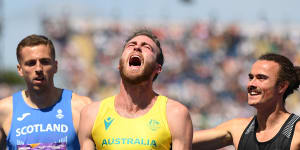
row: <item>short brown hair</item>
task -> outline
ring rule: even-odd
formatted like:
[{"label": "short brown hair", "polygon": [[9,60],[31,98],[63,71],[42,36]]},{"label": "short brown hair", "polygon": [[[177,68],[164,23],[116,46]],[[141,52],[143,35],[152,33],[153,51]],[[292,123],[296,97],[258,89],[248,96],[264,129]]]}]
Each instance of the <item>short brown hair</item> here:
[{"label": "short brown hair", "polygon": [[19,43],[17,47],[16,53],[18,62],[20,63],[21,59],[21,53],[20,55],[22,48],[23,48],[27,46],[34,46],[41,45],[45,45],[50,47],[51,55],[52,58],[55,59],[55,49],[53,44],[52,41],[45,36],[41,35],[31,34],[33,35],[30,35],[26,37],[22,40]]}]

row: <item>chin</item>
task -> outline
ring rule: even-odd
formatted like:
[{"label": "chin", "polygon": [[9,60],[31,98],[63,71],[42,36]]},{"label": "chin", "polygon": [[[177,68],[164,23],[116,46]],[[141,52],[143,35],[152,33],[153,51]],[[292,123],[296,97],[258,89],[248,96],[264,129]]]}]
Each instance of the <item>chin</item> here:
[{"label": "chin", "polygon": [[259,108],[263,108],[264,109],[265,108],[264,105],[260,99],[256,100],[248,100],[248,105],[253,107],[257,109]]},{"label": "chin", "polygon": [[253,106],[258,104],[259,102],[260,101],[256,99],[252,99],[248,98],[248,105]]},{"label": "chin", "polygon": [[33,86],[32,90],[33,89],[35,91],[39,91],[40,92],[45,91],[46,88],[43,86]]}]

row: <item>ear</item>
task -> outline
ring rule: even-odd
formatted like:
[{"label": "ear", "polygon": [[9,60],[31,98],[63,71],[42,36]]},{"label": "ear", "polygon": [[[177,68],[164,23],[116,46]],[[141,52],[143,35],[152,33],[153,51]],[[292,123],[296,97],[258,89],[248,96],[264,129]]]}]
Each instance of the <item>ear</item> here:
[{"label": "ear", "polygon": [[280,82],[278,88],[280,89],[278,89],[280,94],[283,94],[287,89],[289,85],[289,82],[287,81],[282,81],[284,82]]},{"label": "ear", "polygon": [[17,65],[18,74],[22,77],[23,77],[23,72],[20,64]]},{"label": "ear", "polygon": [[159,63],[156,67],[156,73],[159,74],[162,72],[162,67]]},{"label": "ear", "polygon": [[55,73],[57,73],[58,67],[58,63],[55,59],[55,65],[54,63],[55,67]]}]

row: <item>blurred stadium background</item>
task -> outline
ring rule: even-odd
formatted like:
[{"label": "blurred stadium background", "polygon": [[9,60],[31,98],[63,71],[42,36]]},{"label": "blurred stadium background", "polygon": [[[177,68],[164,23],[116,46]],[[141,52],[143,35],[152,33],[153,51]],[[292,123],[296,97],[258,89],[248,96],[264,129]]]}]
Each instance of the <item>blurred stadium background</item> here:
[{"label": "blurred stadium background", "polygon": [[[80,0],[42,1],[27,0],[20,2],[5,0],[0,0],[0,98],[8,96],[24,87],[24,82],[16,73],[16,64],[15,51],[17,44],[21,39],[30,34],[44,34],[51,38],[55,43],[59,65],[59,73],[55,76],[56,83],[59,87],[71,89],[79,94],[89,96],[95,101],[117,93],[120,79],[117,67],[121,49],[128,34],[139,28],[149,28],[160,38],[166,60],[161,74],[155,84],[155,91],[178,100],[188,107],[192,116],[193,124],[195,129],[203,129],[213,127],[222,122],[235,117],[246,117],[254,114],[255,110],[247,105],[246,86],[251,65],[257,57],[266,52],[273,52],[283,54],[291,59],[295,65],[300,65],[300,18],[297,14],[300,1],[273,1],[269,0],[261,2],[257,0],[240,2],[236,0],[230,0],[223,2],[215,0],[210,1],[190,0],[140,1],[136,0],[128,1],[118,0],[111,2],[78,1]],[[300,115],[300,93],[296,92],[288,98],[287,103],[288,110]]]}]

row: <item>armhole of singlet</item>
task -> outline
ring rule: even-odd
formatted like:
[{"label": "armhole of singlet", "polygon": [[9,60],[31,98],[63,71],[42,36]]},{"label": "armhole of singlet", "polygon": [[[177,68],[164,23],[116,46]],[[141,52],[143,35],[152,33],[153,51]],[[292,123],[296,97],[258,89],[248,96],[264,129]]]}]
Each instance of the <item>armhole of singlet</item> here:
[{"label": "armhole of singlet", "polygon": [[18,91],[18,92],[13,94],[12,99],[12,108],[13,106],[12,110],[13,109],[11,118],[11,122],[9,131],[6,138],[6,145],[8,140],[9,141],[10,138],[12,133],[11,134],[13,127],[14,129],[15,120],[14,118],[16,114],[17,99],[21,97],[22,99],[22,91]]},{"label": "armhole of singlet", "polygon": [[167,117],[167,108],[168,98],[165,96],[159,96],[160,100],[161,98],[161,103],[160,101],[162,111],[160,112],[163,114],[161,114],[165,128],[167,129],[171,137],[170,127],[169,129],[169,127]]},{"label": "armhole of singlet", "polygon": [[292,140],[294,135],[295,128],[298,121],[300,121],[300,117],[298,115],[292,114],[293,116],[297,116],[298,118],[293,125],[293,127],[291,133],[294,133],[290,135],[292,136],[289,138],[289,144],[290,142],[289,148],[290,150]]},{"label": "armhole of singlet", "polygon": [[162,118],[165,129],[167,130],[170,137],[170,150],[172,150],[172,135],[168,124],[167,115],[167,109],[168,97],[164,96],[159,96],[161,102],[160,103],[161,105],[160,106],[162,111],[160,111],[161,113]]},{"label": "armhole of singlet", "polygon": [[239,146],[244,146],[240,144],[243,144],[241,143],[245,138],[245,134],[249,128],[252,124],[252,122],[254,122],[256,118],[256,117],[255,115],[244,130],[239,141],[239,143],[237,149],[238,150],[242,148]]},{"label": "armhole of singlet", "polygon": [[71,114],[71,119],[70,121],[72,122],[71,127],[74,132],[75,132],[76,136],[78,136],[78,132],[77,134],[73,120],[73,112],[72,105],[73,91],[68,89],[62,89],[61,97],[60,98],[59,103],[63,103],[61,104],[66,106],[64,107],[67,107],[71,110],[69,110]]},{"label": "armhole of singlet", "polygon": [[102,119],[103,113],[100,112],[105,112],[102,110],[106,108],[103,106],[108,106],[110,101],[114,101],[115,97],[116,96],[111,96],[113,97],[109,97],[104,99],[100,102],[97,114],[95,120],[93,124],[92,131],[92,136],[93,138],[93,134],[95,131],[95,125],[99,124],[98,123],[98,120],[99,122],[101,117]]}]

